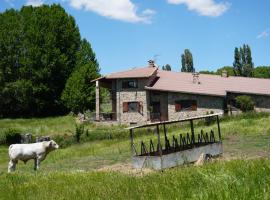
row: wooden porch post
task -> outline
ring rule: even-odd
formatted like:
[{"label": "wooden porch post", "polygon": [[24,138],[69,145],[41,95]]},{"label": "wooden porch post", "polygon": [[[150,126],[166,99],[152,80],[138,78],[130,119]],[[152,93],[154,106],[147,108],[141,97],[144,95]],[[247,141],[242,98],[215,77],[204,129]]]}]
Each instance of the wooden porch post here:
[{"label": "wooden porch post", "polygon": [[97,80],[96,83],[96,121],[100,121],[100,93],[99,84],[99,80]]}]

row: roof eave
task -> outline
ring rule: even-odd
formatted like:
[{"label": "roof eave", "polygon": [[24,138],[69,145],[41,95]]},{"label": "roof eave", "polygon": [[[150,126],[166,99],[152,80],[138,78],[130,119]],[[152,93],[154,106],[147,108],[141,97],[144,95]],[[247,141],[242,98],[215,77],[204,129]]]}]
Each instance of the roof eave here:
[{"label": "roof eave", "polygon": [[148,90],[160,91],[167,92],[171,92],[184,93],[189,94],[193,94],[197,95],[195,94],[209,96],[226,97],[226,94],[222,95],[222,94],[205,93],[195,92],[185,91],[173,90],[169,89],[171,90],[159,89],[150,87],[146,86],[145,85],[145,89]]}]

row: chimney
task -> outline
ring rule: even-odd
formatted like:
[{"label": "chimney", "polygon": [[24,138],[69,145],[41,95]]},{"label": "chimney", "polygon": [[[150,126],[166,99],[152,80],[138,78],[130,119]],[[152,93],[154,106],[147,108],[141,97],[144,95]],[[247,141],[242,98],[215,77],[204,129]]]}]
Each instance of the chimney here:
[{"label": "chimney", "polygon": [[198,72],[194,72],[193,74],[192,72],[193,79],[193,83],[196,84],[200,84],[199,77],[199,73]]},{"label": "chimney", "polygon": [[229,77],[228,76],[228,72],[226,70],[222,70],[221,76],[225,78]]},{"label": "chimney", "polygon": [[155,64],[153,60],[149,60],[148,63],[149,63],[149,67],[155,67]]}]

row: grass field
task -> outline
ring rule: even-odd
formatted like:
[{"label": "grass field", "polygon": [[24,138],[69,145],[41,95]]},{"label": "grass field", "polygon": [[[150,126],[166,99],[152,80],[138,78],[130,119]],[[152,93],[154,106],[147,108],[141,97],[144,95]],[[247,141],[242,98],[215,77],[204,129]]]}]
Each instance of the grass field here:
[{"label": "grass field", "polygon": [[[212,163],[199,167],[189,166],[179,167],[161,172],[146,172],[142,176],[140,172],[129,172],[130,152],[128,132],[123,132],[114,139],[110,139],[93,137],[93,141],[74,144],[51,153],[41,164],[41,169],[37,172],[33,172],[33,160],[25,165],[20,161],[15,174],[6,174],[8,161],[7,146],[0,146],[0,199],[270,199],[270,143],[270,114],[249,114],[231,118],[222,119],[221,126],[224,149],[224,157]],[[47,134],[52,136],[70,134],[74,131],[74,118],[70,116],[63,117],[40,119],[8,119],[0,120],[0,134],[4,129],[15,128],[38,135]],[[91,124],[86,126],[95,134],[110,132],[115,135],[118,129],[123,130],[123,127],[98,127]],[[187,127],[170,127],[170,135],[178,133],[180,128],[183,133],[187,131]],[[150,136],[138,135],[137,140],[146,139]],[[210,125],[207,129],[216,129],[215,125]],[[113,166],[124,166],[115,171]],[[200,131],[201,127],[197,125],[196,132]]]}]

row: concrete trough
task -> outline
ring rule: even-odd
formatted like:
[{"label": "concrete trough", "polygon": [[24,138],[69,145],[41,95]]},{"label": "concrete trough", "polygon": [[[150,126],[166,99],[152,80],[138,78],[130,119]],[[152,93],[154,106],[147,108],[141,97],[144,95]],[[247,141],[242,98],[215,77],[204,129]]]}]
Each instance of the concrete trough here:
[{"label": "concrete trough", "polygon": [[167,154],[160,156],[143,156],[139,155],[137,156],[133,156],[132,163],[133,161],[133,167],[137,169],[148,168],[156,169],[157,170],[175,167],[181,165],[196,162],[199,158],[201,154],[208,154],[214,157],[221,155],[223,152],[222,143],[220,142],[216,142],[218,143],[209,144],[202,146],[180,151]]}]

